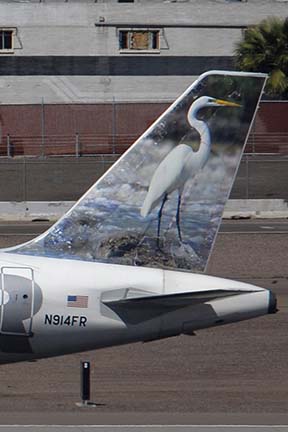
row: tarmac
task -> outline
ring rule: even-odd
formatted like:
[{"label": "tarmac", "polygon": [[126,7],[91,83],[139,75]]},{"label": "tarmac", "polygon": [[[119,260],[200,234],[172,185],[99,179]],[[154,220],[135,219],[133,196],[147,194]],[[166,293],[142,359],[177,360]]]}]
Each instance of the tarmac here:
[{"label": "tarmac", "polygon": [[[157,430],[161,427],[168,430],[189,430],[214,431],[223,430],[224,425],[230,425],[228,430],[259,430],[260,425],[270,425],[270,430],[284,430],[288,422],[288,341],[287,330],[288,278],[288,220],[231,221],[224,223],[215,245],[213,256],[209,264],[208,274],[242,280],[272,289],[277,295],[279,311],[276,315],[270,315],[245,322],[199,331],[196,336],[181,336],[143,344],[140,343],[43,360],[0,366],[0,432],[9,424],[9,430],[37,430],[35,425],[42,425],[40,430],[69,430],[68,426],[81,431],[91,430],[123,431],[118,427],[113,429],[112,425],[129,425],[125,430]],[[96,403],[96,407],[77,407],[76,403],[80,401],[80,364],[83,360],[91,362],[91,400]],[[7,232],[0,224],[0,248],[26,241],[34,235],[20,224],[15,235],[7,223]],[[67,425],[59,429],[54,425]],[[231,425],[243,425],[233,429]]]},{"label": "tarmac", "polygon": [[276,426],[278,425],[271,426],[259,425],[261,426],[249,425],[244,425],[240,426],[234,425],[158,425],[27,425],[24,430],[22,425],[4,425],[0,427],[0,431],[6,432],[10,431],[19,432],[23,432],[23,430],[31,432],[33,431],[50,432],[52,431],[57,432],[71,431],[88,432],[94,431],[117,432],[141,432],[145,431],[154,432],[164,431],[175,432],[218,432],[222,432],[226,430],[230,432],[254,432],[259,431],[266,432],[272,432],[287,431],[288,427],[286,425]]},{"label": "tarmac", "polygon": [[287,431],[288,427],[284,425],[278,426],[277,425],[271,426],[259,425],[261,426],[249,425],[244,425],[240,426],[234,425],[158,425],[27,425],[24,430],[22,425],[15,425],[11,426],[7,425],[0,427],[0,431],[6,432],[11,431],[18,432],[22,432],[23,430],[31,432],[34,431],[48,432],[55,431],[59,432],[70,431],[89,432],[93,431],[118,432],[141,432],[145,431],[154,432],[164,431],[175,432],[200,432],[222,432],[226,430],[230,432],[254,432],[259,431],[266,432],[272,432]]},{"label": "tarmac", "polygon": [[[220,226],[220,233],[229,233],[234,234],[239,233],[243,234],[252,233],[275,234],[288,233],[288,226],[287,219],[272,219],[268,220],[254,219],[241,219],[237,220],[223,220]],[[20,237],[27,236],[27,241],[28,240],[42,233],[47,230],[53,225],[54,221],[22,221],[18,221],[0,222],[0,236],[10,236],[15,237],[16,243],[19,235]],[[8,241],[13,243],[12,238]]]}]

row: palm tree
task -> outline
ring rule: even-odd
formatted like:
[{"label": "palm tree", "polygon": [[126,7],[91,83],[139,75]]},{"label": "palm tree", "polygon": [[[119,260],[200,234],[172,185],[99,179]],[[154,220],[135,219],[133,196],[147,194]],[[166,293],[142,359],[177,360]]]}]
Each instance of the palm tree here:
[{"label": "palm tree", "polygon": [[244,35],[243,40],[237,43],[235,52],[236,58],[236,66],[244,71],[264,72],[269,74],[269,78],[267,82],[266,90],[266,94],[275,97],[288,97],[288,18],[282,19],[272,17],[262,21],[259,25],[247,28]]}]

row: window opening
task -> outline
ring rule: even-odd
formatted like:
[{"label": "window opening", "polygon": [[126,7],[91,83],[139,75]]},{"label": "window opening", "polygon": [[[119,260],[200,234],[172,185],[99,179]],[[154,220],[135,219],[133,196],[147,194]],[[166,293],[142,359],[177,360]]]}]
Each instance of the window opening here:
[{"label": "window opening", "polygon": [[14,50],[13,49],[13,30],[6,30],[2,29],[1,31],[0,29],[0,51]]},{"label": "window opening", "polygon": [[119,49],[138,50],[159,50],[159,30],[119,30]]}]

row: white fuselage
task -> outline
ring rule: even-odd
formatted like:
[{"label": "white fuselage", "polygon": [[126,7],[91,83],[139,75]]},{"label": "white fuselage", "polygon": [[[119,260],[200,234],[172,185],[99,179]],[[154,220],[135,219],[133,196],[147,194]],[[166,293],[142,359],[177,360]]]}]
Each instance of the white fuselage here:
[{"label": "white fuselage", "polygon": [[[86,262],[81,261],[49,258],[7,253],[0,253],[1,279],[0,354],[0,362],[18,361],[59,355],[139,341],[147,341],[177,335],[183,333],[192,334],[194,330],[251,318],[266,314],[271,306],[271,291],[240,282],[208,276],[181,272],[147,268]],[[107,293],[126,289],[132,289],[161,294],[186,293],[200,290],[221,289],[247,291],[247,294],[210,301],[200,304],[151,311],[137,310],[122,314],[117,313],[102,301]]]}]

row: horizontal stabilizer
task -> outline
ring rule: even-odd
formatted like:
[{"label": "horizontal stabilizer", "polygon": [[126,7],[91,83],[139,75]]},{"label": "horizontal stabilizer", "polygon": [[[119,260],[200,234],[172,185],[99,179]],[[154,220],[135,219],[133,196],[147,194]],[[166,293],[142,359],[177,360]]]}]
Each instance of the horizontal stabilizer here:
[{"label": "horizontal stabilizer", "polygon": [[226,290],[222,289],[195,291],[169,294],[157,294],[146,291],[145,295],[139,291],[139,295],[135,297],[137,289],[131,288],[132,296],[130,294],[130,288],[125,290],[121,289],[103,293],[101,298],[102,304],[108,307],[120,317],[125,323],[133,325],[156,318],[168,312],[172,312],[190,306],[202,304],[213,300],[251,293],[253,291],[239,290]]},{"label": "horizontal stabilizer", "polygon": [[[201,291],[197,291],[168,294],[155,294],[151,295],[151,293],[147,291],[147,295],[143,295],[135,296],[135,289],[133,298],[129,296],[129,289],[127,289],[125,297],[115,299],[116,289],[113,293],[113,297],[109,298],[109,292],[104,294],[101,300],[104,304],[113,309],[118,307],[141,308],[149,307],[149,309],[154,307],[159,308],[181,308],[186,306],[199,304],[222,298],[249,293],[253,291],[233,290],[225,290],[221,289]],[[119,290],[122,294],[124,290]]]}]

